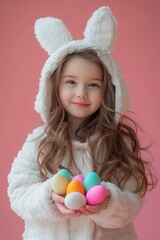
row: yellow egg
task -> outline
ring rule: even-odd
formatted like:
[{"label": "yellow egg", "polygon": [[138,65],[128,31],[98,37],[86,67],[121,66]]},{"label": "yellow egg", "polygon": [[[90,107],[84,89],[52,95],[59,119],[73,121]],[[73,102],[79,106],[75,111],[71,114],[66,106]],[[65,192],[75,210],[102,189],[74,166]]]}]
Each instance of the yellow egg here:
[{"label": "yellow egg", "polygon": [[85,192],[83,185],[80,181],[73,179],[68,185],[66,191],[66,195],[67,195],[72,192],[78,192],[82,194],[86,193]]},{"label": "yellow egg", "polygon": [[52,190],[56,193],[60,195],[64,195],[65,194],[68,183],[67,179],[62,175],[57,173],[58,174],[56,174],[52,177],[51,182]]}]

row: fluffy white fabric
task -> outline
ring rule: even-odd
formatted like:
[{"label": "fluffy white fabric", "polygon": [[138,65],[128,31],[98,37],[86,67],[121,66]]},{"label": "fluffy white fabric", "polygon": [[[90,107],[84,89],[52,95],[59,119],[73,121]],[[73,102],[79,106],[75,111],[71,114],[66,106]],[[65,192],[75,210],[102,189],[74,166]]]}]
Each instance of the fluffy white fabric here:
[{"label": "fluffy white fabric", "polygon": [[41,18],[36,21],[35,26],[35,34],[37,39],[40,43],[43,48],[47,51],[49,55],[52,55],[56,50],[56,49],[60,47],[66,43],[72,40],[72,37],[70,33],[64,24],[60,19],[58,19],[51,17],[47,17],[45,18]]},{"label": "fluffy white fabric", "polygon": [[98,49],[104,50],[105,51],[110,52],[113,46],[116,36],[116,21],[114,17],[111,12],[111,10],[107,7],[101,7],[101,8],[94,12],[93,16],[90,18],[88,22],[85,30],[84,33],[85,38],[94,45],[98,47]]}]

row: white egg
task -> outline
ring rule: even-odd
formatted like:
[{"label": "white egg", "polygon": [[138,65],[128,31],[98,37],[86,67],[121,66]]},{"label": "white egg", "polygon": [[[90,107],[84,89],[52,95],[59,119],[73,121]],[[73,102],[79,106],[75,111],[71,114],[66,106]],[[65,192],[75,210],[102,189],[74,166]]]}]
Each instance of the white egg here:
[{"label": "white egg", "polygon": [[73,210],[78,210],[82,207],[86,205],[86,199],[84,195],[78,192],[74,192],[70,193],[65,197],[64,202],[66,207]]}]

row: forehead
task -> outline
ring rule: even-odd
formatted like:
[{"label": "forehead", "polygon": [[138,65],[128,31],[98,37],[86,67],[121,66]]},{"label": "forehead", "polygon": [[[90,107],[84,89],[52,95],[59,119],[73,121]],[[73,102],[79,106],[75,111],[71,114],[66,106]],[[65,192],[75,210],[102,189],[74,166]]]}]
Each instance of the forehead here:
[{"label": "forehead", "polygon": [[63,66],[62,71],[62,75],[69,74],[87,74],[93,75],[95,78],[95,75],[101,77],[102,75],[102,69],[100,65],[96,62],[92,60],[84,58],[84,57],[79,56],[75,55],[77,56],[73,56],[66,61]]}]

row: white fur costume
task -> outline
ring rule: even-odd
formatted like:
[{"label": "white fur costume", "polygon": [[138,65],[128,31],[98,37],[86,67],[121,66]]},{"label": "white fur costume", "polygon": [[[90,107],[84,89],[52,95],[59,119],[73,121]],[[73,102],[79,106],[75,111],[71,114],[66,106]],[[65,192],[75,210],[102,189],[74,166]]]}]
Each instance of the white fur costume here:
[{"label": "white fur costume", "polygon": [[[22,218],[25,220],[25,231],[23,235],[23,239],[28,240],[118,240],[135,240],[136,237],[132,223],[137,214],[141,208],[143,200],[133,193],[134,185],[133,181],[128,181],[123,192],[114,183],[106,182],[102,183],[110,189],[110,199],[106,209],[97,214],[87,216],[75,217],[67,217],[61,214],[51,200],[51,174],[48,173],[48,180],[43,182],[40,177],[37,161],[37,148],[42,137],[38,138],[43,132],[45,128],[41,127],[36,129],[28,137],[17,157],[14,161],[11,171],[8,177],[9,184],[8,191],[12,209]],[[39,19],[35,25],[35,31],[37,38],[43,47],[50,55],[43,68],[40,81],[39,92],[36,99],[35,108],[40,114],[45,124],[48,115],[51,102],[51,92],[49,79],[52,73],[56,68],[63,57],[69,53],[88,47],[96,49],[100,58],[106,66],[112,77],[112,81],[116,88],[116,110],[122,114],[128,108],[129,103],[126,86],[117,65],[110,54],[116,33],[116,25],[115,20],[109,8],[105,7],[100,7],[92,16],[88,22],[84,33],[85,39],[74,41],[61,20],[52,18]],[[90,164],[91,158],[87,142],[81,143],[77,141],[73,141],[73,148],[75,161],[84,176],[92,169]],[[67,152],[64,158],[63,165],[67,167],[68,157]],[[116,122],[120,119],[117,113]]]}]

